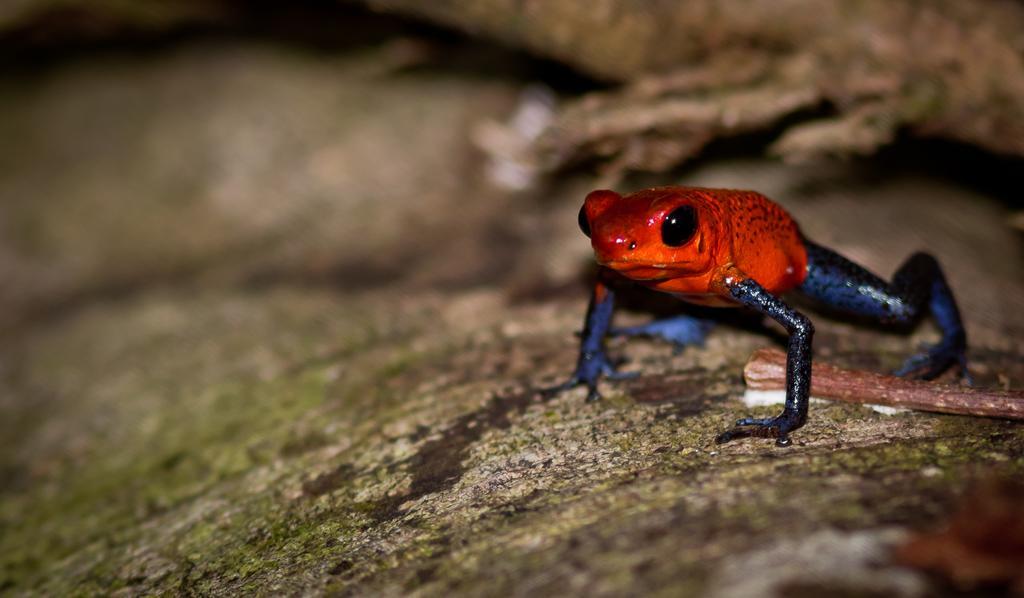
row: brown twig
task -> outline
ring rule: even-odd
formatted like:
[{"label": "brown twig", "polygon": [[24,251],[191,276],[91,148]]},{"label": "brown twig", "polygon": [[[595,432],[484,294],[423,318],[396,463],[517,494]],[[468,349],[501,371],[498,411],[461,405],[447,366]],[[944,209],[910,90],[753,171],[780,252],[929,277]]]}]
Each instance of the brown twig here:
[{"label": "brown twig", "polygon": [[[826,363],[815,363],[813,367],[811,394],[815,397],[857,403],[877,404],[933,412],[1024,420],[1024,392],[973,388],[912,380],[869,372],[843,369]],[[780,390],[785,388],[786,354],[776,349],[759,349],[753,353],[744,369],[744,375],[748,388],[756,390]]]}]

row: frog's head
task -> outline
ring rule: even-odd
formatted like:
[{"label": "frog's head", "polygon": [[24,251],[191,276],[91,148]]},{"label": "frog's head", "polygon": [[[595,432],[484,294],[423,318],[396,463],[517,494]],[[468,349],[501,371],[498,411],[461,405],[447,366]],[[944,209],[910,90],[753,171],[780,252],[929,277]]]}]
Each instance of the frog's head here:
[{"label": "frog's head", "polygon": [[588,194],[579,214],[579,224],[582,231],[589,237],[598,263],[635,280],[658,280],[707,272],[712,267],[721,235],[715,234],[721,221],[717,203],[700,189],[683,187],[663,187],[643,190],[623,196],[613,191],[597,190]]}]

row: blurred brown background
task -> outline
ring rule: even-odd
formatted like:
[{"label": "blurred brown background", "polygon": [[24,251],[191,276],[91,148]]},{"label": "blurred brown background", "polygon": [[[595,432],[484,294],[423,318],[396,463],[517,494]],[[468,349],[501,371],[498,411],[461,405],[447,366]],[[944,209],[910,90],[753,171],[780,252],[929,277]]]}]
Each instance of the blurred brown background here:
[{"label": "blurred brown background", "polygon": [[[815,405],[799,446],[781,452],[766,441],[715,447],[713,434],[742,413],[740,368],[752,349],[779,341],[729,314],[704,347],[680,354],[654,342],[612,343],[642,378],[606,389],[607,401],[586,406],[576,391],[543,401],[533,390],[569,375],[593,268],[575,217],[583,196],[592,188],[684,184],[758,189],[788,207],[808,235],[887,276],[915,249],[929,249],[944,264],[967,320],[973,370],[982,385],[1017,389],[1024,380],[1021,172],[1024,154],[1024,4],[1007,1],[928,2],[761,0],[719,2],[321,1],[290,3],[17,0],[0,7],[0,518],[0,594],[112,593],[597,594],[749,595],[748,577],[763,580],[756,592],[792,588],[923,595],[953,587],[888,564],[888,550],[916,529],[939,526],[975,477],[1024,469],[1024,429],[1012,423],[920,414],[882,416],[854,406]],[[890,369],[936,332],[929,322],[908,336],[818,317],[817,357],[876,371]],[[650,317],[627,309],[622,321]]]}]

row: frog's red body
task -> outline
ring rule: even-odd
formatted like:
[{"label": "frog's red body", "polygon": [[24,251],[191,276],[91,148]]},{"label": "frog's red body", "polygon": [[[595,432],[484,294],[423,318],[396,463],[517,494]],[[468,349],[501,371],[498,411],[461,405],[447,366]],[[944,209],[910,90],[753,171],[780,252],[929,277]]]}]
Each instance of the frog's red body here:
[{"label": "frog's red body", "polygon": [[[966,335],[954,297],[935,258],[925,253],[914,254],[899,268],[890,284],[835,252],[806,240],[787,211],[757,192],[687,187],[659,187],[624,195],[605,190],[590,192],[579,214],[579,225],[590,238],[598,264],[653,289],[674,295],[688,302],[712,306],[746,306],[776,320],[789,332],[785,410],[777,417],[738,420],[737,427],[718,436],[718,442],[746,436],[772,436],[781,445],[789,444],[788,434],[806,422],[811,374],[811,345],[814,329],[810,320],[777,296],[793,289],[829,307],[883,323],[911,325],[925,309],[932,314],[942,332],[942,340],[926,352],[909,358],[897,374],[918,373],[929,380],[955,364],[967,379]],[[601,280],[596,283],[587,313],[576,370],[570,380],[557,389],[583,384],[589,388],[588,401],[599,398],[597,384],[600,376],[618,376],[602,345],[607,335],[657,336],[680,346],[702,343],[710,325],[686,314],[628,328],[611,328],[615,292]]]},{"label": "frog's red body", "polygon": [[[799,286],[806,276],[807,254],[797,225],[785,210],[758,192],[684,187],[660,187],[622,196],[611,191],[595,191],[588,195],[583,208],[590,224],[592,244],[599,263],[656,290],[670,293],[691,303],[718,306],[738,305],[723,283],[738,271],[755,280],[770,293],[779,294]],[[666,215],[683,205],[693,206],[696,216],[696,231],[692,241],[681,247],[667,247],[662,241],[662,223]]]}]

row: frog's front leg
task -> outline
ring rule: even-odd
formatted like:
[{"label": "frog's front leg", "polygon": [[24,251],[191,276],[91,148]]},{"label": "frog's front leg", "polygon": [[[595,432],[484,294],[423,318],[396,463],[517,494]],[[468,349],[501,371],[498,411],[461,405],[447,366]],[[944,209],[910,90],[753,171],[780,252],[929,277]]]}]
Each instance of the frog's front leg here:
[{"label": "frog's front leg", "polygon": [[735,275],[729,277],[724,284],[730,295],[740,303],[772,318],[782,324],[789,334],[787,353],[786,396],[783,412],[776,417],[760,419],[746,418],[738,420],[735,427],[718,435],[715,442],[722,443],[739,438],[752,437],[774,437],[778,446],[790,445],[789,433],[803,426],[807,418],[811,380],[812,341],[814,327],[810,320],[767,291],[753,279]]},{"label": "frog's front leg", "polygon": [[961,375],[971,384],[966,358],[966,334],[956,302],[938,263],[930,254],[916,253],[906,260],[893,277],[892,283],[888,283],[860,266],[830,250],[805,240],[808,259],[807,275],[799,290],[803,293],[833,308],[886,323],[905,325],[914,323],[927,307],[942,332],[942,339],[924,353],[912,356],[894,374],[902,376],[913,374],[929,381],[953,366],[957,366]]},{"label": "frog's front leg", "polygon": [[587,401],[594,401],[600,399],[600,394],[597,388],[599,378],[603,375],[613,379],[630,377],[636,375],[631,373],[623,374],[616,372],[614,363],[608,358],[604,348],[604,340],[609,331],[614,307],[614,291],[603,282],[599,280],[595,285],[586,314],[583,332],[581,338],[580,350],[575,371],[567,382],[545,390],[544,393],[556,393],[585,384],[588,389]]}]

